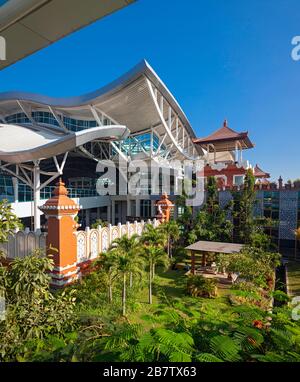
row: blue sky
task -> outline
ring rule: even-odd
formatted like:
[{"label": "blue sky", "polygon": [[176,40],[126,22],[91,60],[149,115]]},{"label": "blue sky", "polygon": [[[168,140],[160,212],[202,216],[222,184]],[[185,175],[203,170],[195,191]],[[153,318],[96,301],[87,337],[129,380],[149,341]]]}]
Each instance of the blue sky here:
[{"label": "blue sky", "polygon": [[205,136],[220,127],[225,117],[230,127],[238,131],[248,131],[256,147],[244,154],[253,164],[257,163],[265,170],[271,172],[273,180],[283,175],[285,180],[300,177],[300,62],[291,60],[291,37],[300,34],[300,0],[139,0],[134,4],[71,35],[0,72],[0,91],[15,90],[30,91],[55,96],[78,95],[98,88],[116,78],[144,58],[150,63],[178,100],[192,124],[198,136]]}]

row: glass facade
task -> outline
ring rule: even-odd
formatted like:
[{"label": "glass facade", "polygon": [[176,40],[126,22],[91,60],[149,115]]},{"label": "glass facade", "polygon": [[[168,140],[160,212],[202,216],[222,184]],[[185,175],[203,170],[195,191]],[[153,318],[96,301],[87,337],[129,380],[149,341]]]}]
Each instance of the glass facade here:
[{"label": "glass facade", "polygon": [[14,200],[14,193],[12,179],[10,176],[4,175],[3,176],[0,172],[0,199],[6,199],[10,202],[13,202]]},{"label": "glass facade", "polygon": [[140,217],[146,219],[152,218],[151,217],[151,200],[141,200],[140,205]]},{"label": "glass facade", "polygon": [[37,112],[32,112],[32,118],[38,123],[50,125],[59,126],[59,124],[57,120],[55,118],[52,113],[48,112],[40,111],[35,111]]},{"label": "glass facade", "polygon": [[[14,194],[14,189],[12,179],[10,176],[0,174],[0,199],[6,199],[12,203],[15,201]],[[68,188],[68,196],[72,198],[89,197],[99,196],[95,188],[72,188]],[[18,198],[19,202],[29,202],[33,200],[33,195],[32,191],[30,187],[24,184],[19,182],[18,187]],[[40,196],[42,200],[46,200],[50,198],[53,194],[55,186],[47,186],[41,190],[41,194]]]},{"label": "glass facade", "polygon": [[[67,128],[72,131],[79,131],[98,126],[96,120],[81,120],[63,116],[63,122],[66,127]],[[33,111],[32,116],[33,120],[37,123],[55,126],[59,126],[59,124],[52,113],[44,111]],[[12,124],[27,124],[31,122],[24,113],[16,113],[5,118],[6,122]],[[111,122],[107,119],[104,120],[104,125],[107,125]],[[58,116],[61,118],[61,115]]]},{"label": "glass facade", "polygon": [[26,113],[17,113],[6,117],[5,119],[7,123],[12,124],[23,124],[30,123],[30,121],[25,114]]},{"label": "glass facade", "polygon": [[[120,147],[122,151],[123,152],[127,155],[132,155],[141,153],[145,151],[150,153],[151,147],[151,133],[149,132],[150,133],[146,133],[139,135],[129,137],[125,140],[120,143]],[[155,152],[158,148],[160,143],[159,139],[157,135],[153,134],[153,149]],[[164,145],[162,145],[160,149],[160,153],[163,154],[163,153],[166,149]]]},{"label": "glass facade", "polygon": [[97,126],[97,122],[94,120],[79,120],[64,116],[63,118],[63,122],[67,129],[71,130],[72,131],[79,131],[95,127]]}]

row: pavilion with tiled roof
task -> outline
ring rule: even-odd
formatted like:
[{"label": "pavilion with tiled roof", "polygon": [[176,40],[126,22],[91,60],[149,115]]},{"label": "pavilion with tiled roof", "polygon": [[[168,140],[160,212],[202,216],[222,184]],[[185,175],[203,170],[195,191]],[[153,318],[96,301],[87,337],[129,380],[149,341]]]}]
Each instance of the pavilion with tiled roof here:
[{"label": "pavilion with tiled roof", "polygon": [[236,132],[230,128],[228,126],[227,120],[225,120],[222,127],[210,135],[204,138],[197,138],[192,141],[197,144],[198,144],[203,148],[208,151],[224,152],[225,151],[232,151],[237,149],[237,146],[242,149],[246,149],[253,148],[254,144],[251,141],[248,136],[248,132],[239,132],[241,133]]},{"label": "pavilion with tiled roof", "polygon": [[201,147],[206,153],[204,171],[204,179],[213,176],[218,180],[218,186],[220,189],[225,187],[240,186],[243,184],[244,178],[247,170],[251,168],[257,180],[258,179],[265,180],[270,177],[270,174],[265,172],[256,165],[254,169],[247,160],[243,160],[243,151],[255,147],[248,136],[248,132],[237,132],[229,127],[226,119],[225,119],[221,128],[204,138],[197,138],[192,141]]},{"label": "pavilion with tiled roof", "polygon": [[264,171],[256,164],[256,165],[253,170],[254,176],[257,178],[266,178],[264,179],[270,178],[270,174]]}]

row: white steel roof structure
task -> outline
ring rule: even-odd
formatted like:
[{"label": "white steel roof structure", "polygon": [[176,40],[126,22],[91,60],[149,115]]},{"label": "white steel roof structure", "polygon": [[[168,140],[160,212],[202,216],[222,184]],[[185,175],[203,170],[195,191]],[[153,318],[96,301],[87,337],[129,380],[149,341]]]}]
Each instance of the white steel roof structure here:
[{"label": "white steel roof structure", "polygon": [[[183,159],[195,159],[204,153],[202,149],[191,140],[196,136],[185,114],[173,96],[162,81],[147,62],[144,60],[118,79],[96,91],[78,97],[60,98],[53,98],[41,95],[19,92],[10,92],[0,93],[0,122],[6,123],[6,117],[15,113],[25,113],[29,120],[32,120],[31,111],[48,110],[59,123],[60,130],[68,132],[64,124],[61,116],[82,119],[94,119],[100,127],[104,118],[108,118],[111,124],[119,126],[126,126],[132,134],[152,131],[168,149],[170,155]],[[153,152],[152,158],[158,153]],[[2,151],[0,143],[0,152]]]},{"label": "white steel roof structure", "polygon": [[128,129],[124,126],[113,126],[97,127],[77,132],[60,133],[53,130],[45,129],[38,127],[3,124],[0,124],[0,159],[6,162],[13,163],[21,163],[31,161],[40,160],[53,157],[75,149],[85,144],[94,140],[123,139],[128,136]]},{"label": "white steel roof structure", "polygon": [[[130,136],[133,141],[139,143],[137,137],[145,134],[151,137],[150,150],[140,149],[145,158],[168,164],[170,159],[191,160],[198,159],[203,153],[201,147],[193,143],[195,134],[184,112],[166,86],[146,61],[142,61],[127,73],[118,79],[96,91],[82,96],[65,98],[53,98],[41,95],[19,92],[0,93],[0,162],[0,168],[8,172],[33,188],[34,192],[35,216],[36,228],[39,228],[38,213],[39,191],[62,173],[68,152],[77,149],[84,155],[96,160],[113,159],[112,154],[121,157],[129,162],[132,158],[122,146],[130,131]],[[53,157],[57,172],[53,173],[45,173],[39,169],[39,164],[42,159]],[[74,132],[70,130],[71,123],[77,123],[81,131]],[[40,184],[40,174],[50,176],[48,180]],[[56,156],[66,153],[59,166]],[[106,158],[103,141],[110,147]],[[33,173],[33,183],[28,172]],[[156,138],[156,146],[152,143]]]},{"label": "white steel roof structure", "polygon": [[0,35],[6,39],[7,54],[6,60],[0,62],[0,70],[5,67],[49,45],[65,36],[134,2],[135,0],[6,0],[0,2]]}]

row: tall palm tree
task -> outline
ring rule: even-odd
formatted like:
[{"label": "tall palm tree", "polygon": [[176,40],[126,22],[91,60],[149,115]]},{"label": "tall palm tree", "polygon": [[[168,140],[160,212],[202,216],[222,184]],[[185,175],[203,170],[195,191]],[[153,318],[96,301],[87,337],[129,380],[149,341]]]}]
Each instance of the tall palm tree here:
[{"label": "tall palm tree", "polygon": [[155,269],[157,264],[164,265],[162,266],[167,267],[169,263],[169,259],[168,256],[164,250],[160,247],[158,247],[154,245],[147,245],[149,246],[145,246],[143,252],[143,256],[146,262],[149,269],[149,279],[148,277],[149,283],[148,282],[149,290],[149,304],[152,304],[152,284],[155,274]]},{"label": "tall palm tree", "polygon": [[156,228],[151,224],[146,224],[145,228],[141,237],[141,242],[147,245],[165,246],[166,242],[166,236],[164,232],[158,228]]},{"label": "tall palm tree", "polygon": [[104,270],[107,279],[108,289],[108,299],[111,304],[113,300],[113,284],[117,276],[116,267],[117,258],[117,254],[115,250],[111,249],[105,253],[101,254],[99,258],[96,263],[96,266],[99,265],[101,270]]},{"label": "tall palm tree", "polygon": [[121,278],[123,286],[122,289],[122,313],[124,317],[126,314],[126,287],[127,283],[128,275],[133,274],[137,274],[141,275],[143,267],[142,259],[136,256],[132,257],[130,254],[126,253],[120,248],[116,248],[116,251],[118,254],[115,266],[118,276]]},{"label": "tall palm tree", "polygon": [[[120,238],[116,239],[112,244],[112,247],[117,248],[120,253],[120,250],[123,254],[127,254],[132,258],[137,256],[139,252],[140,249],[139,236],[135,234],[130,237],[130,238],[126,235],[124,235]],[[133,275],[131,271],[130,273],[130,288],[132,287],[133,281]]]},{"label": "tall palm tree", "polygon": [[159,230],[161,230],[166,237],[167,245],[167,252],[169,257],[172,258],[172,245],[175,241],[179,239],[180,235],[180,230],[178,225],[176,221],[172,220],[168,221],[170,222],[166,222],[159,226]]}]

